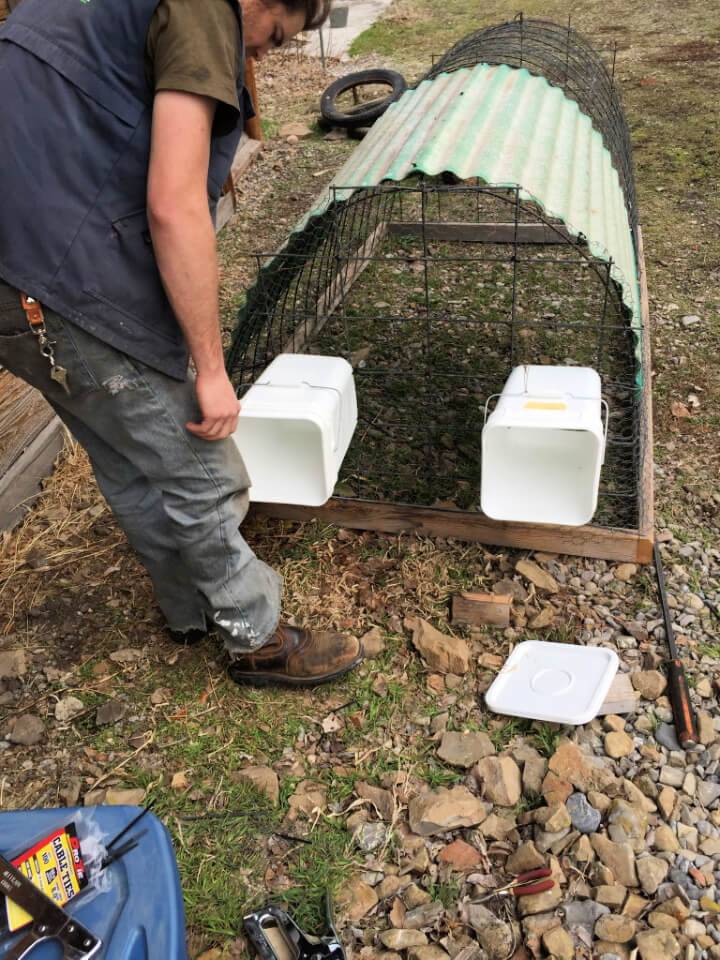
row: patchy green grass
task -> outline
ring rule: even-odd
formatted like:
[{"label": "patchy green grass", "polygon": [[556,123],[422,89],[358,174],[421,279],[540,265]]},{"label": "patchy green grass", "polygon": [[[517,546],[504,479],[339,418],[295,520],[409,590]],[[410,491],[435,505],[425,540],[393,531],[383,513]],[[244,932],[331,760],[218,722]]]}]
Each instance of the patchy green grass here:
[{"label": "patchy green grass", "polygon": [[561,738],[561,734],[560,730],[553,726],[548,724],[533,724],[532,739],[536,748],[544,757],[548,758],[552,756],[557,749]]},{"label": "patchy green grass", "polygon": [[309,837],[310,843],[299,845],[288,872],[294,885],[281,894],[280,898],[292,912],[297,923],[303,928],[309,930],[322,929],[325,916],[325,899],[327,894],[334,898],[356,861],[350,848],[351,839],[342,822],[324,817]]}]

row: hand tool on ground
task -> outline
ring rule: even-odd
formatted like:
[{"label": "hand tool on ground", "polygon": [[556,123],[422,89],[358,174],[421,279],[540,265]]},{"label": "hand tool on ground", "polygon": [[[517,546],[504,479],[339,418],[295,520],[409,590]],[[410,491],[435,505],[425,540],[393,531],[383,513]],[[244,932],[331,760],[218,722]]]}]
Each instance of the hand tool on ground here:
[{"label": "hand tool on ground", "polygon": [[22,960],[30,955],[38,943],[49,940],[56,940],[62,948],[64,960],[85,960],[98,955],[102,945],[102,941],[50,899],[7,860],[0,854],[0,893],[12,900],[33,918],[31,929],[20,936],[19,942],[4,955],[4,960]]},{"label": "hand tool on ground", "polygon": [[688,686],[683,666],[678,654],[667,600],[662,562],[658,544],[654,542],[653,548],[655,567],[666,637],[670,658],[667,662],[668,680],[668,688],[678,741],[684,749],[691,749],[697,746],[699,741],[695,714],[691,704]]},{"label": "hand tool on ground", "polygon": [[345,960],[345,951],[335,928],[332,913],[332,903],[328,892],[325,903],[326,920],[330,935],[317,937],[305,934],[285,910],[272,904],[243,918],[245,932],[262,960]]},{"label": "hand tool on ground", "polygon": [[517,898],[541,893],[552,889],[555,883],[551,868],[541,868],[519,874],[509,883],[495,890],[490,896],[497,896],[501,897],[510,896]]},{"label": "hand tool on ground", "polygon": [[541,893],[552,889],[555,883],[551,868],[542,868],[518,874],[513,880],[479,900],[474,900],[475,903],[481,903],[496,897],[512,896],[517,898]]}]

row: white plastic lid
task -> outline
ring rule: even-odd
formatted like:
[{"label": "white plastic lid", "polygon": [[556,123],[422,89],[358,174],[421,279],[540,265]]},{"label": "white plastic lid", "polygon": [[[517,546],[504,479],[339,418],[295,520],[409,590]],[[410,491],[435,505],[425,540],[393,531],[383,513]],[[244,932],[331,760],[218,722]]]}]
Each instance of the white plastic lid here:
[{"label": "white plastic lid", "polygon": [[602,706],[619,665],[617,653],[604,647],[590,647],[530,640],[520,643],[513,651],[486,694],[486,703],[491,710],[500,714],[570,725],[583,725],[595,717]]}]

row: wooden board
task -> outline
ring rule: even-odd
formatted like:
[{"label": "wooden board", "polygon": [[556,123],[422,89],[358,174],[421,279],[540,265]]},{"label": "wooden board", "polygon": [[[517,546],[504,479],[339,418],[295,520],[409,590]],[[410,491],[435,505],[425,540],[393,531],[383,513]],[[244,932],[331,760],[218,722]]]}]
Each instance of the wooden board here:
[{"label": "wooden board", "polygon": [[655,533],[654,505],[653,450],[652,368],[650,330],[650,318],[646,268],[645,264],[642,231],[638,228],[638,260],[641,302],[642,348],[643,369],[646,385],[643,392],[644,414],[646,425],[646,436],[641,440],[640,463],[639,516],[639,529],[644,541],[644,563],[650,563],[653,559],[653,545]]},{"label": "wooden board", "polygon": [[42,482],[52,471],[55,460],[62,450],[65,442],[65,428],[55,415],[23,451],[10,468],[0,479],[0,529],[11,529],[21,521],[29,505],[40,492]]},{"label": "wooden board", "polygon": [[447,537],[519,549],[535,550],[623,562],[646,563],[646,544],[638,531],[587,526],[575,528],[544,525],[509,523],[492,520],[479,513],[355,500],[331,499],[320,508],[273,504],[253,504],[253,511],[259,515],[301,521],[316,520],[341,527],[375,530],[394,533],[413,531],[426,535]]},{"label": "wooden board", "polygon": [[481,593],[464,592],[453,597],[452,604],[452,623],[461,623],[479,626],[490,625],[505,627],[509,626],[512,597],[508,595],[501,595]]},{"label": "wooden board", "polygon": [[598,712],[599,717],[610,714],[625,714],[635,712],[640,696],[638,692],[633,688],[629,674],[623,673],[617,673],[612,683],[604,702]]},{"label": "wooden board", "polygon": [[578,243],[577,238],[571,235],[565,227],[559,224],[554,226],[543,223],[518,223],[517,228],[514,223],[500,223],[410,222],[393,221],[387,224],[388,234],[395,236],[424,236],[426,240],[453,242],[499,243],[506,244],[516,242],[523,244],[557,244]]},{"label": "wooden board", "polygon": [[[234,158],[231,170],[231,179],[233,184],[237,182],[245,171],[249,167],[257,153],[263,148],[260,141],[248,138],[245,134],[241,139]],[[236,209],[236,202],[234,189],[229,189],[220,199],[216,207],[215,225],[216,233],[220,232],[234,216]]]},{"label": "wooden board", "polygon": [[352,284],[369,264],[374,252],[384,238],[387,225],[382,221],[372,232],[354,254],[349,257],[341,269],[318,299],[318,305],[313,321],[304,325],[290,336],[283,348],[283,353],[300,353],[312,338],[318,334],[331,314],[339,305]]}]

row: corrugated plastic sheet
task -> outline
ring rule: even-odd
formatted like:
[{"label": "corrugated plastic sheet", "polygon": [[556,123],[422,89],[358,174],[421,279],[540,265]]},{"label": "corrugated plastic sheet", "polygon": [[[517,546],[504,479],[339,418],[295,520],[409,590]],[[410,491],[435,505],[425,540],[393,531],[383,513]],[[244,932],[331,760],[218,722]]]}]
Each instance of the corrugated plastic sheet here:
[{"label": "corrugated plastic sheet", "polygon": [[[632,311],[632,326],[640,327],[640,305],[637,263],[623,193],[611,156],[589,118],[558,88],[522,69],[481,64],[472,69],[463,69],[423,82],[403,94],[376,123],[331,182],[337,200],[345,199],[362,187],[375,186],[384,181],[400,181],[414,172],[433,176],[449,170],[463,180],[476,177],[493,186],[521,187],[521,199],[535,201],[548,216],[560,218],[573,235],[584,235],[592,254],[606,261],[612,259],[612,275],[621,285],[624,304]],[[293,232],[302,230],[309,219],[322,213],[333,199],[332,190],[325,190]]]}]

